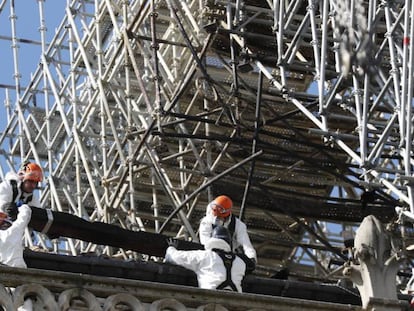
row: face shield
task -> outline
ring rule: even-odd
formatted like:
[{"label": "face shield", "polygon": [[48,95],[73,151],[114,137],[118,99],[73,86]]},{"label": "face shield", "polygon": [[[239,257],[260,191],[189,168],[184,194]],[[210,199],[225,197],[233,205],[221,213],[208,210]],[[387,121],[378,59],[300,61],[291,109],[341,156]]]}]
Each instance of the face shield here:
[{"label": "face shield", "polygon": [[226,218],[230,215],[231,212],[231,209],[229,208],[227,209],[221,205],[214,202],[210,204],[211,209],[213,217]]}]

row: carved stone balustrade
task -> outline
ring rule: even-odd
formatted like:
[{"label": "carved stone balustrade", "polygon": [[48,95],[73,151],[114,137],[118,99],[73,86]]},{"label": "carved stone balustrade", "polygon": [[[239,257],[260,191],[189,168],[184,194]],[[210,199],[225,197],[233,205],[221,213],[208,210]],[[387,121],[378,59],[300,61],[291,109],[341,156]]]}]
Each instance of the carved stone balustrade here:
[{"label": "carved stone balustrade", "polygon": [[280,311],[289,310],[321,311],[326,310],[361,310],[361,307],[348,305],[272,296],[244,293],[235,293],[231,292],[199,289],[194,287],[124,279],[109,277],[94,276],[76,273],[61,272],[37,269],[23,269],[0,266],[0,303],[7,310],[15,310],[14,306],[23,302],[24,298],[31,297],[36,309],[47,310],[136,310],[155,311],[162,310],[191,311],[214,310],[218,311],[233,310],[247,311],[270,310],[276,310]]}]

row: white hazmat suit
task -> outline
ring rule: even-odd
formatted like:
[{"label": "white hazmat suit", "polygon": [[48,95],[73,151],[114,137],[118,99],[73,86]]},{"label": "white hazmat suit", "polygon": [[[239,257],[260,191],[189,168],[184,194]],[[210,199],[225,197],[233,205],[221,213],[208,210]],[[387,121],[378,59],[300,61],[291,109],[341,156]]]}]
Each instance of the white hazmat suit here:
[{"label": "white hazmat suit", "polygon": [[[16,203],[21,200],[28,203],[31,206],[40,208],[41,206],[38,196],[34,193],[27,193],[22,191],[21,188],[22,181],[18,174],[12,172],[8,172],[5,177],[4,181],[0,182],[0,211],[5,212],[4,207],[5,204],[10,203],[14,201]],[[13,187],[11,181],[17,182],[16,183],[17,194],[13,201]]]},{"label": "white hazmat suit", "polygon": [[[232,238],[232,252],[236,251],[240,247],[242,247],[244,253],[248,258],[253,259],[257,262],[257,255],[255,250],[250,240],[247,230],[247,226],[238,218],[231,214],[226,220],[223,225],[225,228],[229,229],[231,220],[235,221],[234,232],[231,232]],[[212,212],[207,211],[207,216],[203,217],[200,223],[199,230],[199,238],[201,244],[205,245],[212,235],[213,229],[216,219],[211,213]]]},{"label": "white hazmat suit", "polygon": [[[205,244],[205,250],[184,251],[178,250],[175,247],[169,246],[166,252],[165,261],[179,265],[196,273],[198,282],[200,288],[209,289],[215,289],[226,280],[226,269],[223,261],[218,253],[212,250],[216,249],[222,250],[226,252],[230,252],[230,245],[224,240],[212,237]],[[236,256],[233,262],[231,270],[231,279],[236,287],[238,292],[242,292],[242,288],[241,284],[246,271],[246,264],[240,257]]]},{"label": "white hazmat suit", "polygon": [[14,267],[27,268],[26,264],[23,258],[23,252],[24,248],[23,243],[23,236],[26,228],[30,220],[31,216],[31,208],[25,204],[20,206],[17,218],[10,227],[5,230],[0,230],[0,262],[3,264]]},{"label": "white hazmat suit", "polygon": [[[24,204],[19,207],[19,211],[16,219],[9,228],[4,230],[0,230],[0,263],[13,267],[24,268],[28,268],[24,260],[23,255],[24,246],[23,245],[23,238],[25,230],[31,218],[32,209],[28,205]],[[23,305],[16,309],[19,311],[33,311],[33,306],[31,299],[26,299]]]}]

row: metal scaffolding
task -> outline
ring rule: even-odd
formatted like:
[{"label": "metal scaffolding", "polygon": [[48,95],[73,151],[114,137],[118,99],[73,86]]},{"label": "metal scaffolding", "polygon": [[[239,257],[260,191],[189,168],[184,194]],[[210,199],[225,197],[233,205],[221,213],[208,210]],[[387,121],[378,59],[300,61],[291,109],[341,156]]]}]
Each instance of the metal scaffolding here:
[{"label": "metal scaffolding", "polygon": [[[0,21],[10,23],[10,27],[0,29],[0,39],[6,42],[11,56],[0,61],[14,64],[13,82],[0,77],[0,94],[5,125],[0,136],[1,178],[9,170],[15,170],[23,159],[31,159],[43,165],[46,177],[41,193],[43,207],[76,215],[88,220],[110,223],[132,230],[144,230],[196,241],[198,225],[207,204],[216,195],[226,193],[234,199],[237,213],[246,222],[258,254],[260,270],[273,272],[285,267],[304,275],[331,276],[332,262],[345,260],[341,230],[357,226],[365,215],[373,213],[386,223],[397,219],[396,206],[407,213],[414,213],[413,189],[412,118],[414,35],[414,1],[308,0],[236,0],[232,1],[134,0],[68,1],[60,23],[51,37],[45,10],[51,1],[37,0],[39,23],[35,25],[20,24],[18,11],[13,0],[3,0],[0,4]],[[49,240],[46,235],[38,234],[28,238],[28,245],[63,254],[93,253],[128,259],[146,257],[130,251],[64,238]],[[40,47],[39,59],[27,85],[22,83],[20,49],[22,44]],[[39,38],[25,38],[18,35],[21,27],[39,27]]]}]

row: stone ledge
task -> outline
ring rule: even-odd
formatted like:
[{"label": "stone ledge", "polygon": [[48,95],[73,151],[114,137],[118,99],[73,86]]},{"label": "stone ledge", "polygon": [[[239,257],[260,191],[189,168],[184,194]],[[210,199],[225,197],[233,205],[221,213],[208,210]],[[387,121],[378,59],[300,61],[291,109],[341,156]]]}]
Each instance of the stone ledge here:
[{"label": "stone ledge", "polygon": [[[237,293],[224,291],[206,290],[187,286],[166,284],[109,277],[104,277],[73,273],[34,269],[23,269],[0,266],[0,282],[3,286],[1,298],[2,304],[22,302],[25,295],[33,295],[37,297],[37,302],[48,306],[47,310],[66,310],[66,306],[71,306],[71,310],[108,310],[118,304],[129,306],[134,310],[164,310],[167,306],[173,310],[238,310],[242,311],[265,310],[275,310],[275,305],[279,311],[290,310],[306,310],[310,311],[337,310],[362,310],[357,306],[320,302],[297,299],[245,293]],[[16,288],[13,294],[6,292],[3,287]]]}]

